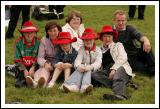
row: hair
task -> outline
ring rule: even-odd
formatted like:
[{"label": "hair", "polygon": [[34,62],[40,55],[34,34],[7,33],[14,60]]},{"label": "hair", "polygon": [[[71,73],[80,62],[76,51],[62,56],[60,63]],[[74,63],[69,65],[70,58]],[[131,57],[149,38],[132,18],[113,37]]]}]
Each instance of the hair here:
[{"label": "hair", "polygon": [[71,11],[67,17],[66,22],[67,23],[68,23],[72,20],[74,16],[79,17],[80,17],[81,22],[79,23],[82,23],[82,17],[80,11],[74,10],[72,11]]},{"label": "hair", "polygon": [[49,38],[48,31],[49,30],[56,27],[57,27],[60,33],[62,30],[61,26],[58,24],[56,23],[58,22],[52,21],[48,22],[47,21],[45,28],[46,33],[46,37]]},{"label": "hair", "polygon": [[117,15],[125,15],[127,18],[127,15],[125,11],[121,10],[116,10],[113,15],[115,20],[116,16]]}]

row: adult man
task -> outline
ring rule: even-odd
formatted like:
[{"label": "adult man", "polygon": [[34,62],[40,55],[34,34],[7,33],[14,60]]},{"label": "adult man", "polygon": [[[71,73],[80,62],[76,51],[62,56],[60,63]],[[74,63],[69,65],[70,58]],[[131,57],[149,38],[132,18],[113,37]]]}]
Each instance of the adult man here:
[{"label": "adult man", "polygon": [[[128,60],[133,70],[138,71],[147,72],[152,75],[156,74],[155,73],[155,58],[151,49],[150,41],[149,41],[147,37],[140,32],[134,27],[130,25],[127,25],[127,18],[126,13],[122,10],[117,10],[114,14],[114,21],[113,19],[114,25],[114,30],[115,28],[118,32],[117,42],[118,41],[122,43],[124,43],[123,44],[128,56]],[[136,43],[138,40],[141,44],[141,46],[139,48]]]}]

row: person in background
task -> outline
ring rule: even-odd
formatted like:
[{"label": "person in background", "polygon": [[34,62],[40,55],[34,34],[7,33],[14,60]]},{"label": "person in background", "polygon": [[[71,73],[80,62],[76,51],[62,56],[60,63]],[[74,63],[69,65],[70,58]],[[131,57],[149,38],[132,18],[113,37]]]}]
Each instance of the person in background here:
[{"label": "person in background", "polygon": [[134,71],[146,72],[147,73],[154,77],[155,73],[155,58],[153,52],[151,48],[151,45],[149,39],[143,34],[139,31],[133,26],[131,25],[127,25],[127,18],[126,13],[122,10],[116,10],[114,14],[114,21],[113,19],[114,27],[113,25],[114,30],[117,30],[118,32],[117,42],[121,42],[123,45],[128,56],[128,61]]},{"label": "person in background", "polygon": [[9,38],[7,39],[15,37],[14,36],[14,32],[17,25],[18,20],[21,12],[22,12],[22,25],[27,21],[31,20],[30,19],[30,7],[32,6],[28,5],[11,5],[10,8],[10,19],[7,32],[6,33],[5,37],[6,39]]},{"label": "person in background", "polygon": [[[145,8],[147,6],[143,5],[138,5],[138,19],[143,20],[144,20],[144,16]],[[129,20],[132,20],[134,18],[136,10],[136,5],[129,5],[129,10],[128,14],[129,16]]]},{"label": "person in background", "polygon": [[74,48],[78,51],[81,46],[83,45],[83,41],[81,40],[80,36],[82,36],[82,32],[83,34],[85,27],[84,29],[84,24],[82,24],[82,17],[80,12],[75,10],[73,11],[71,11],[71,12],[68,16],[66,20],[66,24],[62,27],[62,31],[66,32],[70,32],[70,33],[73,39],[73,37],[76,37],[77,38],[77,42],[73,43],[72,44],[73,48]]},{"label": "person in background", "polygon": [[46,36],[44,36],[41,40],[40,47],[39,45],[38,57],[37,61],[40,67],[35,73],[33,78],[29,76],[25,79],[27,79],[27,83],[29,87],[34,88],[38,87],[37,86],[41,87],[45,87],[47,86],[49,81],[52,76],[54,71],[54,67],[56,58],[56,54],[58,47],[57,45],[52,44],[52,41],[57,39],[59,32],[63,31],[62,30],[59,24],[58,24],[54,21],[50,21],[46,23],[45,28]]},{"label": "person in background", "polygon": [[14,61],[16,65],[16,69],[15,76],[16,80],[15,87],[21,87],[26,86],[26,79],[29,75],[29,77],[33,77],[33,76],[35,72],[38,68],[37,60],[38,52],[40,41],[40,40],[37,36],[38,29],[37,28],[31,21],[27,21],[27,23],[26,21],[20,30],[19,30],[22,35],[22,36],[17,39],[15,45],[15,50]]},{"label": "person in background", "polygon": [[63,14],[65,5],[49,5],[48,8],[49,6],[49,10],[50,12],[54,12],[54,14],[56,14],[58,19],[60,19],[64,18],[64,12]]}]

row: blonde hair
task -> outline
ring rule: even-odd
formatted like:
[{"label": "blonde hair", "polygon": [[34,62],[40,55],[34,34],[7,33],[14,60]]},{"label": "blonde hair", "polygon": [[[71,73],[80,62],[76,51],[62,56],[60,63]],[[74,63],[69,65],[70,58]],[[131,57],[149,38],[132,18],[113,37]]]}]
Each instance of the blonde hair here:
[{"label": "blonde hair", "polygon": [[127,19],[127,15],[125,11],[121,10],[116,10],[113,15],[115,20],[117,14],[118,15],[125,15]]}]

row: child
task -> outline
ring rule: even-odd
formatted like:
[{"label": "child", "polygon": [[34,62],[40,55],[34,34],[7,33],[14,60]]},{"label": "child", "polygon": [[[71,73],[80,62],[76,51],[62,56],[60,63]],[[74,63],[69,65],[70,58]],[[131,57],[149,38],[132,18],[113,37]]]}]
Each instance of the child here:
[{"label": "child", "polygon": [[53,87],[56,81],[61,73],[64,72],[65,78],[66,81],[69,78],[71,71],[75,70],[73,68],[73,67],[75,59],[78,53],[77,52],[71,45],[72,43],[77,41],[77,38],[71,38],[71,34],[68,32],[60,32],[57,40],[53,40],[53,44],[57,44],[61,46],[60,47],[57,51],[55,58],[56,58],[55,61],[55,68],[53,76],[51,80],[48,85],[48,89],[49,88]]},{"label": "child", "polygon": [[[105,94],[103,95],[104,99],[117,100],[123,100],[127,99],[126,92],[126,85],[128,82],[130,77],[134,77],[135,76],[132,72],[132,70],[127,60],[127,55],[123,46],[122,43],[119,42],[115,43],[114,41],[116,40],[117,36],[117,32],[112,29],[112,26],[108,26],[108,25],[103,27],[101,32],[99,33],[100,37],[100,38],[103,42],[103,46],[101,48],[103,55],[102,61],[103,71],[101,72],[96,72],[92,73],[92,79],[93,79],[107,87],[112,87],[114,94]],[[103,72],[105,73],[102,73]],[[109,86],[110,85],[112,86]]]},{"label": "child", "polygon": [[96,46],[95,41],[96,36],[94,32],[91,28],[86,28],[83,34],[82,35],[81,39],[83,40],[84,44],[85,45],[81,47],[78,52],[78,55],[75,61],[75,65],[74,65],[76,70],[75,71],[70,77],[70,78],[65,81],[63,85],[63,88],[65,92],[75,92],[88,93],[92,91],[93,86],[91,84],[91,73],[96,70],[100,68],[101,67],[102,59],[102,53],[100,48]]},{"label": "child", "polygon": [[16,79],[15,87],[21,87],[26,85],[26,79],[24,79],[28,76],[30,76],[32,77],[34,73],[37,68],[37,60],[38,50],[40,42],[40,39],[36,37],[36,35],[38,31],[37,27],[30,21],[26,21],[28,22],[25,22],[20,31],[22,35],[18,40],[16,40],[15,48],[15,52],[14,61],[15,62],[17,71],[15,75]]}]

